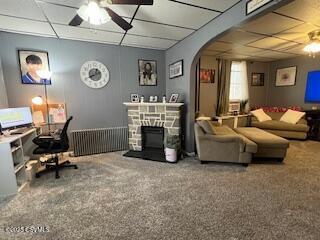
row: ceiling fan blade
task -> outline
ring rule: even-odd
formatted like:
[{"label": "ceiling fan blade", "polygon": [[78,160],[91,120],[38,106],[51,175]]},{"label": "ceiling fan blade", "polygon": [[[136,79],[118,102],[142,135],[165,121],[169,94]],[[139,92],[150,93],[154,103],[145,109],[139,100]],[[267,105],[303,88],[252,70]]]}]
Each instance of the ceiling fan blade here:
[{"label": "ceiling fan blade", "polygon": [[132,28],[132,25],[125,20],[120,16],[113,11],[109,8],[105,8],[112,20],[119,26],[124,30],[127,31]]},{"label": "ceiling fan blade", "polygon": [[79,26],[83,21],[83,20],[78,14],[70,21],[69,25],[72,26]]},{"label": "ceiling fan blade", "polygon": [[116,4],[133,5],[153,5],[153,0],[110,0],[111,2],[111,4]]}]

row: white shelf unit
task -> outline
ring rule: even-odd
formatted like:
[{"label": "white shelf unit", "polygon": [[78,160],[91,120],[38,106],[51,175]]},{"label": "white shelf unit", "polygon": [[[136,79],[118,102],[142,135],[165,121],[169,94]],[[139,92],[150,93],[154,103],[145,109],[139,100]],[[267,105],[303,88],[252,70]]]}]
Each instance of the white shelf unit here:
[{"label": "white shelf unit", "polygon": [[0,139],[0,197],[4,197],[16,194],[18,191],[22,190],[27,183],[26,170],[26,164],[33,156],[32,152],[36,146],[33,144],[32,140],[36,137],[36,133],[35,129],[31,129],[22,134],[14,135],[7,137],[2,136]]}]

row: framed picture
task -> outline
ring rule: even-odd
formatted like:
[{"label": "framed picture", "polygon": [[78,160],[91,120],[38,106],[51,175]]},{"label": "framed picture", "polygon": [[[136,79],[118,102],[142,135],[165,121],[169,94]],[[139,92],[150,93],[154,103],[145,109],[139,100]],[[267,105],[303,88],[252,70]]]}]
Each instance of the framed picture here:
[{"label": "framed picture", "polygon": [[179,94],[175,93],[173,94],[171,94],[169,101],[169,103],[177,103],[178,102]]},{"label": "framed picture", "polygon": [[156,61],[152,60],[138,60],[139,70],[139,85],[142,86],[156,86],[157,84],[157,65]]},{"label": "framed picture", "polygon": [[252,77],[251,86],[264,86],[264,73],[252,73]]},{"label": "framed picture", "polygon": [[20,66],[21,80],[23,84],[34,84],[47,85],[51,85],[51,79],[42,78],[38,75],[39,71],[50,71],[49,63],[48,52],[43,51],[23,50],[18,50],[19,64]]},{"label": "framed picture", "polygon": [[171,79],[176,78],[182,76],[183,76],[183,60],[180,60],[176,62],[169,65],[169,78]]},{"label": "framed picture", "polygon": [[292,67],[283,68],[279,69],[277,69],[276,76],[276,86],[291,86],[295,85],[296,80],[296,76],[297,68],[296,66],[292,66]]},{"label": "framed picture", "polygon": [[149,98],[149,102],[153,103],[158,101],[158,96],[150,96]]},{"label": "framed picture", "polygon": [[137,94],[131,94],[130,100],[132,101],[130,102],[137,103],[139,102],[139,95]]},{"label": "framed picture", "polygon": [[215,70],[211,69],[200,69],[200,83],[214,83],[215,75]]}]

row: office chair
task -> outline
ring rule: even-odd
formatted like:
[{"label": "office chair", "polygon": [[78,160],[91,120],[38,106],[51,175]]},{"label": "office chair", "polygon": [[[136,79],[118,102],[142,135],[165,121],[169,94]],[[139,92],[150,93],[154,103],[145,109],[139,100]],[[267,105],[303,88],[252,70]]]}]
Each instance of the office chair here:
[{"label": "office chair", "polygon": [[71,161],[65,161],[59,164],[59,159],[58,154],[68,151],[69,147],[69,141],[67,131],[69,124],[73,117],[70,117],[66,122],[60,134],[57,136],[47,135],[49,136],[41,135],[33,139],[33,142],[38,146],[33,152],[33,154],[38,155],[47,154],[51,154],[50,158],[44,162],[46,168],[39,172],[35,174],[38,179],[42,174],[49,172],[55,172],[55,177],[56,179],[60,178],[59,174],[59,170],[65,168],[70,168],[78,169],[77,165],[69,163]]}]

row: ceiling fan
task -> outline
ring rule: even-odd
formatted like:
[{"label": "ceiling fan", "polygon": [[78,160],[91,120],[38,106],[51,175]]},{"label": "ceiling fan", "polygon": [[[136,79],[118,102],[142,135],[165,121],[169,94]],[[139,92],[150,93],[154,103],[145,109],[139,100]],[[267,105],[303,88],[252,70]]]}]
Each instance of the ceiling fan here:
[{"label": "ceiling fan", "polygon": [[86,4],[82,5],[77,11],[76,16],[70,21],[69,26],[78,26],[84,21],[91,23],[89,24],[99,25],[103,24],[111,20],[113,21],[124,30],[127,31],[132,28],[132,25],[108,7],[111,5],[117,5],[121,4],[126,5],[153,5],[153,0],[91,0]]}]

